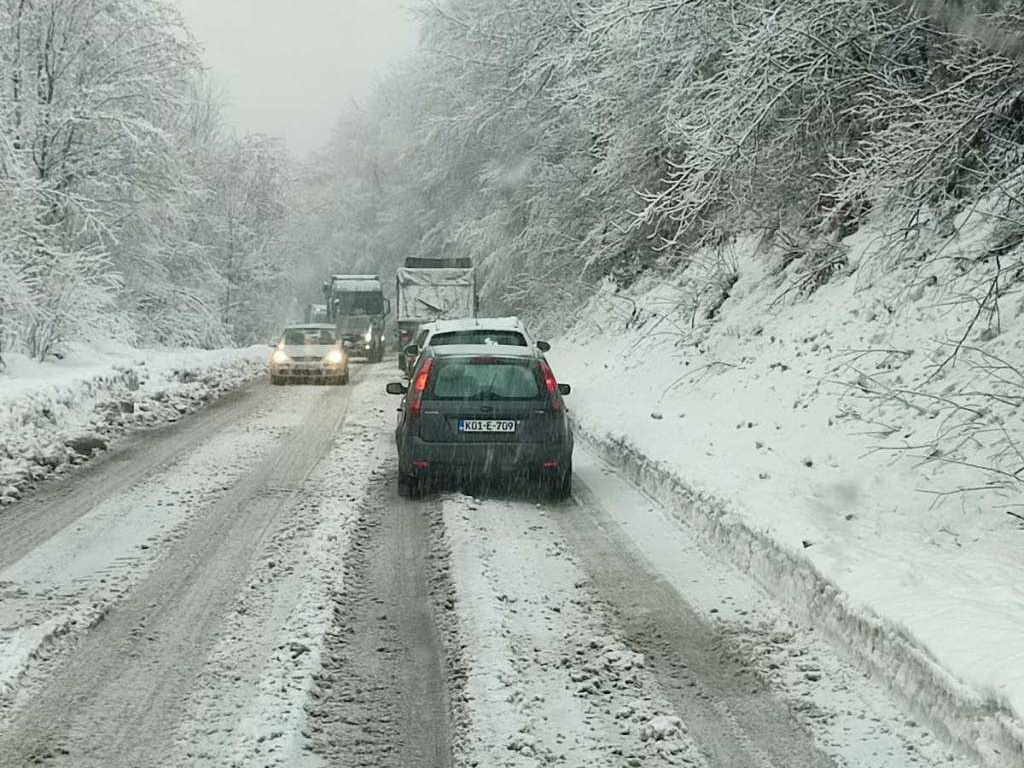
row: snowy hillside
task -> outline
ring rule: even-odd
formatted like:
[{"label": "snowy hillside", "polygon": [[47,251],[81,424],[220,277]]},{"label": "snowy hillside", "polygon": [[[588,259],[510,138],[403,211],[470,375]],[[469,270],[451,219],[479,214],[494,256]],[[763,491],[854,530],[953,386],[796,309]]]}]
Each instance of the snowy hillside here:
[{"label": "snowy hillside", "polygon": [[[627,468],[641,486],[701,532],[704,541],[789,600],[902,696],[916,715],[997,764],[1024,751],[1024,596],[1020,581],[1024,505],[1019,480],[1024,429],[1019,419],[1022,377],[1017,366],[1024,344],[1020,297],[1012,292],[999,302],[997,314],[963,299],[967,287],[997,269],[986,256],[993,219],[963,215],[957,222],[960,233],[932,243],[947,258],[890,269],[874,249],[875,233],[865,228],[841,244],[849,264],[808,296],[791,289],[802,279],[799,261],[785,266],[779,251],[750,239],[711,253],[678,275],[651,274],[628,291],[602,290],[550,355],[560,379],[574,385],[572,404],[581,431],[612,461]],[[733,270],[725,294],[701,292],[724,262]]]}]

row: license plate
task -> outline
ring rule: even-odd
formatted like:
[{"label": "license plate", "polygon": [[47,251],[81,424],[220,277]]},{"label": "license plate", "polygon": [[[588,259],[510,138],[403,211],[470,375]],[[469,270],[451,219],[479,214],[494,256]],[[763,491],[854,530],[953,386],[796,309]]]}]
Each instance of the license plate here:
[{"label": "license plate", "polygon": [[458,423],[458,428],[460,432],[484,433],[511,433],[516,431],[517,426],[517,422],[513,420],[481,420],[461,419]]}]

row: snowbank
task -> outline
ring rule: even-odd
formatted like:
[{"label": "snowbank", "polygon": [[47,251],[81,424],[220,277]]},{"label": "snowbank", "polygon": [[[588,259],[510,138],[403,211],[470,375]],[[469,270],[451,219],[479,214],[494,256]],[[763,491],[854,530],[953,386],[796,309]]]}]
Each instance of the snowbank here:
[{"label": "snowbank", "polygon": [[[1011,513],[1021,505],[1020,486],[999,479],[1017,459],[1005,448],[1024,438],[1024,426],[1016,416],[1021,386],[1010,363],[1024,348],[1021,306],[1008,300],[977,323],[978,304],[963,301],[966,280],[986,280],[982,253],[991,231],[983,219],[962,218],[957,234],[931,244],[945,256],[897,269],[881,260],[872,231],[862,231],[844,243],[850,268],[807,296],[789,291],[800,265],[782,265],[750,240],[726,255],[738,275],[707,320],[705,302],[694,312],[691,296],[712,284],[693,271],[647,278],[625,294],[606,288],[549,356],[560,379],[574,385],[570,403],[581,434],[698,532],[705,544],[749,570],[774,593],[790,601],[902,697],[915,714],[990,766],[1024,765],[1024,595],[1020,568],[1024,531]],[[950,352],[970,325],[965,344],[953,360]]]},{"label": "snowbank", "polygon": [[125,430],[173,421],[261,373],[266,366],[266,348],[259,346],[242,349],[220,350],[142,350],[124,347],[93,348],[77,347],[61,361],[42,364],[17,355],[5,354],[6,368],[0,375],[0,505],[17,500],[25,488],[53,473],[83,461]]}]

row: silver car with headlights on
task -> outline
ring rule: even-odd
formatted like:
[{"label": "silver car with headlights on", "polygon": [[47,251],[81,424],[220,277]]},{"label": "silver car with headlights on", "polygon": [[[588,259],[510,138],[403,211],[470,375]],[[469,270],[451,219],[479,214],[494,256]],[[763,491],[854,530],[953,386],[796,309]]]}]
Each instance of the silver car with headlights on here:
[{"label": "silver car with headlights on", "polygon": [[349,381],[349,362],[348,355],[333,325],[327,324],[309,323],[285,328],[271,355],[270,362],[271,384],[282,384],[293,381],[345,384]]}]

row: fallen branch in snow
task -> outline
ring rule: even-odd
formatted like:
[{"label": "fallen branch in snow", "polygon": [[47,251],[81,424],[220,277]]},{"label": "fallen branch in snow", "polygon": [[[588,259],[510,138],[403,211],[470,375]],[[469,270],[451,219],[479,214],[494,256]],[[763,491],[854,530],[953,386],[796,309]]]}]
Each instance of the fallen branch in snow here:
[{"label": "fallen branch in snow", "polygon": [[786,297],[793,293],[804,295],[812,293],[826,283],[829,279],[843,270],[849,265],[845,252],[839,251],[831,253],[810,252],[806,255],[816,262],[806,269],[801,271],[791,284],[770,302],[769,308],[773,308]]},{"label": "fallen branch in snow", "polygon": [[716,360],[694,369],[686,372],[665,388],[659,397],[657,403],[661,403],[662,399],[671,391],[688,379],[704,372],[710,373],[712,369],[717,367],[730,368],[735,368],[734,364]]},{"label": "fallen branch in snow", "polygon": [[935,368],[930,375],[928,381],[935,379],[946,367],[954,361],[984,312],[988,309],[998,312],[999,284],[1002,270],[998,254],[996,258],[996,271],[989,284],[988,289],[983,299],[978,302],[977,310],[965,328],[961,337],[953,346],[952,352],[942,361]]}]

